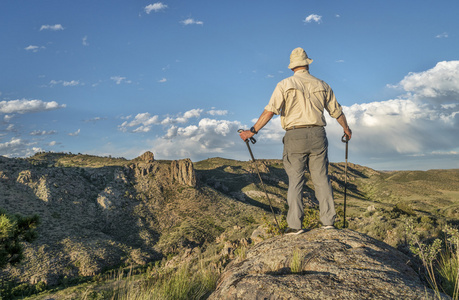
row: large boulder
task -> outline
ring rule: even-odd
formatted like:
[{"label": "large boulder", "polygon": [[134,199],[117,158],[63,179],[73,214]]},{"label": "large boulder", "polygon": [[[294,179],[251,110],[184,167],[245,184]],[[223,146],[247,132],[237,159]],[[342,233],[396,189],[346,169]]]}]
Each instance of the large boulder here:
[{"label": "large boulder", "polygon": [[[252,247],[247,253],[246,259],[230,263],[220,277],[216,290],[208,299],[434,299],[434,292],[421,283],[418,275],[409,265],[410,259],[402,253],[388,245],[363,234],[350,230],[333,230],[315,229],[301,235],[291,236],[280,236],[265,240]],[[450,299],[446,296],[440,295],[441,298]]]}]

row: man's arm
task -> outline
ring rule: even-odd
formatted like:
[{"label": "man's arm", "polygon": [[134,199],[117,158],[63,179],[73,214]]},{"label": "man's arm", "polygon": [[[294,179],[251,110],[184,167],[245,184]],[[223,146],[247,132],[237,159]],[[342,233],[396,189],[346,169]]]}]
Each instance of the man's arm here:
[{"label": "man's arm", "polygon": [[[257,121],[253,127],[254,127],[256,132],[257,132],[263,128],[271,119],[273,117],[274,113],[266,110],[264,110]],[[250,130],[246,130],[240,133],[240,135],[241,139],[246,140],[254,135]]]},{"label": "man's arm", "polygon": [[347,120],[343,112],[336,120],[337,120],[339,124],[343,127],[344,132],[347,136],[349,141],[351,139],[352,133],[352,132],[348,125]]}]

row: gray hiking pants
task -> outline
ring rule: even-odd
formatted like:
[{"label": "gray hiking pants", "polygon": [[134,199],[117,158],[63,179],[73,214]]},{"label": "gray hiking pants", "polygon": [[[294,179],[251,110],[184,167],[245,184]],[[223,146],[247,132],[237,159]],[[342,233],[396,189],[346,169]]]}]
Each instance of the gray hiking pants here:
[{"label": "gray hiking pants", "polygon": [[302,196],[305,179],[304,174],[308,165],[311,177],[315,190],[315,196],[319,202],[320,215],[320,219],[323,225],[333,225],[336,214],[334,206],[333,193],[331,183],[328,174],[328,142],[324,127],[313,127],[309,128],[302,128],[286,131],[283,141],[284,145],[283,158],[284,167],[289,179],[289,185],[287,199],[289,207],[287,217],[288,227],[295,229],[301,229],[304,215]]}]

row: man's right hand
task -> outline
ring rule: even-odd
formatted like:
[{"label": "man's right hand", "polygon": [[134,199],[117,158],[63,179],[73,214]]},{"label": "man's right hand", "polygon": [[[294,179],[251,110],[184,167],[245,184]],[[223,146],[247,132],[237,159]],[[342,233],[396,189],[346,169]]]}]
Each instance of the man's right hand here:
[{"label": "man's right hand", "polygon": [[240,133],[240,136],[243,141],[245,141],[250,138],[254,136],[254,132],[253,134],[250,130],[245,130]]}]

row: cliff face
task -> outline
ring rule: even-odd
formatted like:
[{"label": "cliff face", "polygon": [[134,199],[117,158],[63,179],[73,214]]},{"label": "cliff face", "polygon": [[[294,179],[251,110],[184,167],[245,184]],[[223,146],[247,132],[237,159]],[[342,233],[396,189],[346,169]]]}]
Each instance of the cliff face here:
[{"label": "cliff face", "polygon": [[[410,261],[408,257],[388,245],[362,234],[349,230],[331,230],[315,229],[301,235],[295,236],[279,236],[261,242],[250,249],[245,260],[229,264],[221,276],[216,290],[208,299],[431,299],[436,298],[432,290],[425,288],[418,276],[409,265]],[[440,299],[450,299],[446,296],[440,295]]]}]

